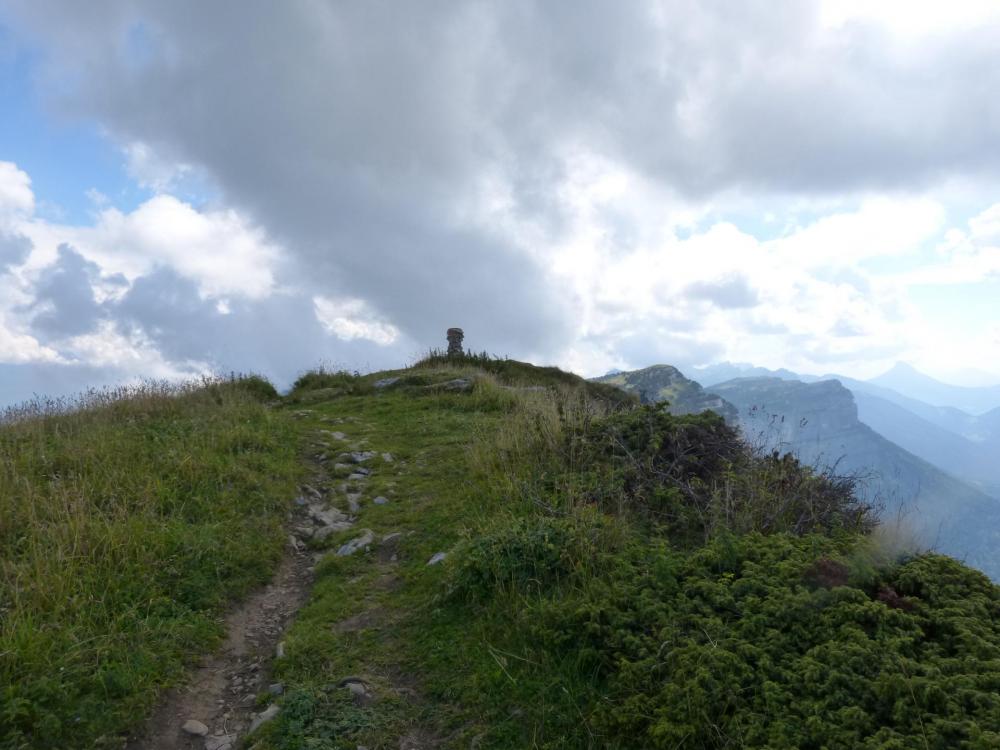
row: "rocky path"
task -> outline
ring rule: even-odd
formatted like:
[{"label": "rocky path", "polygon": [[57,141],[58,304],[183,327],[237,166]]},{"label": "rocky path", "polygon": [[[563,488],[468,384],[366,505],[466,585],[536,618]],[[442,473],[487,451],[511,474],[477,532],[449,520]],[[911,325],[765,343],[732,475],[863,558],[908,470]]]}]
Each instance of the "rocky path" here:
[{"label": "rocky path", "polygon": [[[275,702],[261,710],[257,697],[262,694],[282,695],[284,686],[269,679],[272,660],[283,655],[282,636],[309,595],[316,562],[326,553],[310,551],[309,540],[319,541],[355,525],[362,500],[364,484],[373,471],[365,465],[377,456],[384,462],[392,462],[392,455],[363,449],[363,444],[352,444],[348,435],[340,431],[321,429],[315,433],[312,482],[302,486],[289,517],[289,534],[284,557],[271,583],[253,594],[226,617],[226,638],[220,650],[197,666],[185,684],[166,693],[141,733],[126,742],[127,750],[234,750],[240,739],[276,715],[279,709]],[[339,547],[334,554],[346,556],[370,547],[376,540],[371,530],[360,530],[358,535]],[[363,693],[366,687],[360,683],[344,685],[353,692]],[[324,421],[340,424],[351,420],[330,418]],[[372,498],[374,504],[388,502],[384,497]],[[346,479],[338,482],[332,476],[346,474]],[[302,410],[296,416],[307,417],[312,413]]]}]

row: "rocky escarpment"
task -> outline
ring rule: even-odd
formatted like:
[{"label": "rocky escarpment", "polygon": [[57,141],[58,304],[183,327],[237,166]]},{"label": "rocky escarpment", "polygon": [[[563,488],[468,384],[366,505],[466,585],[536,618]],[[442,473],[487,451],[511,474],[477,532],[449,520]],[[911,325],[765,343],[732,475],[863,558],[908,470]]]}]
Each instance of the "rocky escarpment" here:
[{"label": "rocky escarpment", "polygon": [[657,365],[629,372],[619,372],[594,379],[594,381],[614,385],[628,392],[638,395],[642,403],[666,402],[669,412],[678,415],[715,411],[725,418],[727,422],[734,423],[738,417],[736,407],[718,395],[704,390],[700,384],[687,378],[675,367],[668,365]]},{"label": "rocky escarpment", "polygon": [[860,490],[872,501],[883,508],[882,518],[894,523],[901,518],[922,543],[967,560],[994,576],[1000,575],[1000,562],[995,554],[996,540],[993,529],[1000,528],[1000,504],[970,485],[946,473],[895,444],[860,421],[853,394],[836,380],[807,383],[767,377],[734,379],[712,387],[738,410],[738,423],[746,438],[761,449],[792,453],[804,463],[839,474],[860,476]]},{"label": "rocky escarpment", "polygon": [[712,388],[737,409],[737,420],[745,435],[752,442],[771,449],[792,450],[807,463],[835,460],[849,447],[861,427],[856,404],[850,391],[834,380],[807,383],[770,377],[737,378],[717,385]]}]

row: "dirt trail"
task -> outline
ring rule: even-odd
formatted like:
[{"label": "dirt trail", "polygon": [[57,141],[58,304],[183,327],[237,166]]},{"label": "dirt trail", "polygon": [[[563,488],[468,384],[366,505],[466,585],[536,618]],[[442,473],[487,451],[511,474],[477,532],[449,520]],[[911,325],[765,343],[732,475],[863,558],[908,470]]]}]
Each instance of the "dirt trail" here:
[{"label": "dirt trail", "polygon": [[[233,750],[239,740],[253,730],[255,717],[270,713],[257,704],[257,696],[272,689],[271,665],[283,636],[300,608],[306,603],[314,580],[314,564],[324,553],[310,551],[305,542],[309,539],[319,539],[355,526],[359,483],[363,484],[370,471],[361,465],[376,454],[360,451],[360,444],[349,445],[344,433],[316,430],[312,447],[321,451],[312,457],[312,484],[303,484],[288,523],[289,534],[285,555],[271,582],[246,600],[226,617],[226,638],[221,648],[194,669],[184,684],[167,692],[141,731],[125,743],[125,750]],[[341,483],[339,492],[331,486],[327,453],[345,450],[354,451],[340,454],[341,459],[358,464],[352,482]],[[322,421],[338,424],[354,420],[326,418]],[[275,699],[284,688],[273,684]],[[309,410],[294,414],[300,418],[313,414]],[[271,716],[278,706],[271,703]]]},{"label": "dirt trail", "polygon": [[[261,710],[255,705],[257,693],[268,688],[269,665],[282,634],[307,598],[313,580],[311,553],[294,548],[289,542],[286,554],[271,583],[252,595],[226,618],[227,637],[221,649],[195,669],[185,684],[168,692],[148,722],[144,732],[126,745],[127,750],[229,750],[251,725],[251,713]],[[192,735],[182,729],[185,722],[194,719],[208,728],[207,736]]]},{"label": "dirt trail", "polygon": [[[302,485],[301,493],[289,518],[289,534],[284,557],[270,583],[251,595],[226,617],[226,637],[222,647],[193,670],[184,684],[167,692],[141,731],[125,743],[125,750],[231,750],[252,727],[254,719],[262,710],[257,704],[257,695],[271,689],[271,664],[283,635],[309,596],[314,577],[315,554],[303,542],[312,536],[354,526],[354,518],[332,506],[326,490],[316,489],[326,485],[329,475],[323,465],[326,456],[320,454],[312,459],[312,484]],[[282,690],[275,684],[275,698]],[[295,416],[307,416],[311,412],[303,412]]]}]

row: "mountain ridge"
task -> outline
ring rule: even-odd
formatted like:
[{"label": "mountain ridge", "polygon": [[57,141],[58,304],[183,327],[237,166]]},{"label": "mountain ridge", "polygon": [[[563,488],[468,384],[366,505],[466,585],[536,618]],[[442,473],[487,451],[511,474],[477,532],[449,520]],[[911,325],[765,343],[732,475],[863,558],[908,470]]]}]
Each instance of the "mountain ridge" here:
[{"label": "mountain ridge", "polygon": [[[927,543],[937,541],[948,554],[965,555],[993,575],[1000,575],[1000,560],[993,559],[992,546],[1000,529],[1000,503],[983,491],[992,484],[971,485],[892,441],[861,420],[856,396],[839,378],[819,379],[808,382],[787,378],[755,375],[712,384],[709,391],[734,409],[736,418],[727,407],[727,420],[740,426],[746,438],[761,449],[790,452],[806,464],[825,470],[866,477],[867,491],[886,505],[885,516],[890,518],[902,513],[909,514],[911,523]],[[670,392],[682,378],[691,393],[707,393],[672,366],[657,365],[599,380],[645,394],[646,400],[656,400],[657,394]],[[969,442],[955,434],[955,459],[962,457],[961,447]],[[662,376],[668,377],[662,389],[658,387]]]}]

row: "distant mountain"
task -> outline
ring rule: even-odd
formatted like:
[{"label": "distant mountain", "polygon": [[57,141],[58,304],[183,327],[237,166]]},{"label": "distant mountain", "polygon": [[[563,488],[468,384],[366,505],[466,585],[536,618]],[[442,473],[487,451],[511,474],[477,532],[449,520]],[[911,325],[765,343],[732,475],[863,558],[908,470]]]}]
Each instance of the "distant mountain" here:
[{"label": "distant mountain", "polygon": [[884,437],[860,420],[854,396],[846,387],[834,380],[806,383],[770,378],[741,378],[713,385],[713,391],[738,408],[740,426],[750,441],[764,448],[791,452],[805,462],[819,467],[832,466],[837,473],[862,475],[869,492],[885,504],[884,518],[891,520],[901,512],[927,543],[935,544],[941,551],[967,561],[996,577],[1000,577],[1000,501],[953,477]]},{"label": "distant mountain", "polygon": [[610,374],[593,380],[615,385],[629,392],[637,394],[643,403],[668,402],[670,412],[676,414],[698,413],[709,410],[718,412],[729,422],[734,423],[738,416],[736,408],[717,395],[704,390],[700,384],[687,378],[673,366],[665,365],[656,365],[640,370]]},{"label": "distant mountain", "polygon": [[[924,420],[951,432],[977,442],[983,442],[1000,433],[1000,410],[995,409],[979,417],[952,406],[939,406],[902,393],[888,386],[872,381],[865,381],[834,373],[818,376],[796,373],[786,369],[771,370],[742,363],[723,362],[699,368],[693,368],[689,373],[695,380],[707,388],[728,380],[746,377],[775,377],[785,380],[794,380],[809,383],[825,380],[837,380],[854,393],[866,393],[900,406]],[[941,384],[948,388],[958,387]]]},{"label": "distant mountain", "polygon": [[898,363],[887,372],[868,381],[872,384],[889,388],[901,394],[935,406],[953,407],[974,415],[980,415],[1000,407],[1000,385],[977,387],[958,386],[944,383],[922,373],[906,363]]},{"label": "distant mountain", "polygon": [[954,431],[923,418],[905,407],[863,391],[854,390],[860,420],[888,439],[910,452],[994,497],[1000,498],[1000,409],[978,418],[960,412],[966,419],[961,422],[962,432]]},{"label": "distant mountain", "polygon": [[805,382],[809,382],[819,379],[812,376],[802,375],[783,368],[777,370],[773,370],[744,363],[723,362],[701,367],[690,368],[689,375],[704,387],[709,388],[715,384],[738,378],[751,377],[775,377],[786,380],[797,380]]}]

